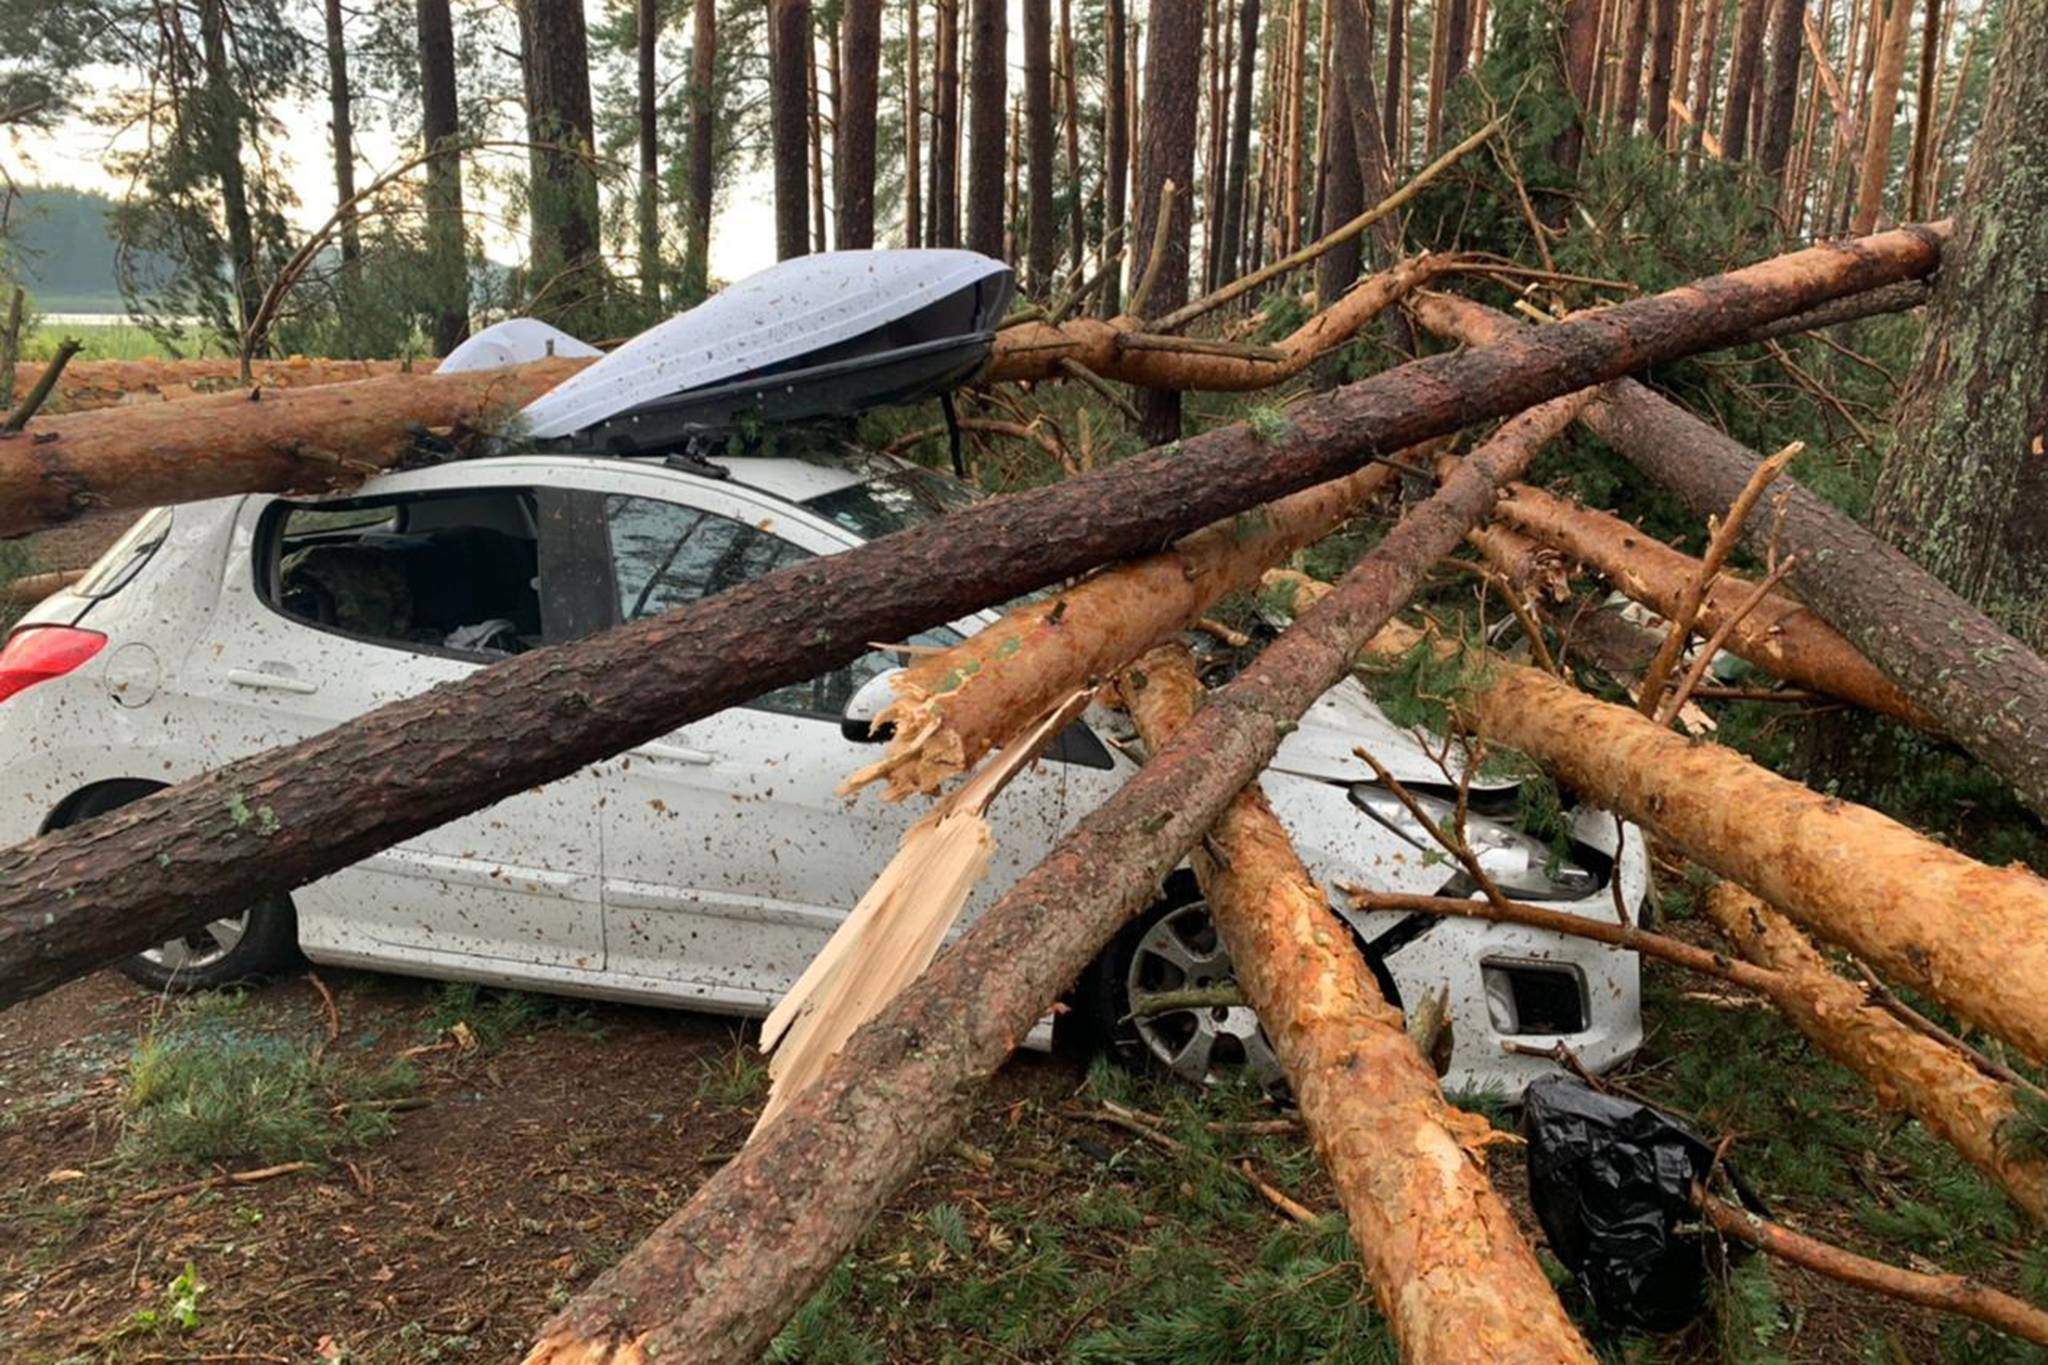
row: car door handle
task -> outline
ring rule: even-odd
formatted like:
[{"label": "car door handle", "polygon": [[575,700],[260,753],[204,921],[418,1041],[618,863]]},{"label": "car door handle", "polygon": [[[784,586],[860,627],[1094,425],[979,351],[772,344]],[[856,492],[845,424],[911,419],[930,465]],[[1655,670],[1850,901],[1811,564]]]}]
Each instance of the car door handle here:
[{"label": "car door handle", "polygon": [[716,756],[705,751],[684,747],[660,744],[649,744],[641,747],[638,752],[647,758],[692,766],[710,766],[716,762]]},{"label": "car door handle", "polygon": [[261,670],[231,669],[226,676],[232,685],[258,690],[274,690],[300,694],[311,694],[318,691],[318,684],[284,673]]}]

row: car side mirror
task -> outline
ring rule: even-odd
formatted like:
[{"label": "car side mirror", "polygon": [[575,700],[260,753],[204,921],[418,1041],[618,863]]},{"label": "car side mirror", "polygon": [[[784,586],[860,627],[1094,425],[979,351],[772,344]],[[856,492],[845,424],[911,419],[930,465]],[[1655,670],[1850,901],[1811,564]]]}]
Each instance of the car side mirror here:
[{"label": "car side mirror", "polygon": [[904,670],[895,667],[870,678],[856,690],[843,711],[841,725],[843,736],[856,743],[873,743],[886,741],[892,736],[895,728],[893,723],[875,724],[876,718],[896,699],[895,678]]}]

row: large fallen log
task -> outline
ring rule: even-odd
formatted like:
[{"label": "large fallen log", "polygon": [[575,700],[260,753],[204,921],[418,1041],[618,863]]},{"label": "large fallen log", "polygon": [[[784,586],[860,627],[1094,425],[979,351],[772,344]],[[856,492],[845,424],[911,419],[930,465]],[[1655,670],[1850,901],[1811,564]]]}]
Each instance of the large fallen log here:
[{"label": "large fallen log", "polygon": [[[1801,599],[1816,610],[1923,710],[1939,719],[1941,730],[2008,782],[2033,811],[2048,818],[2048,663],[1895,548],[1790,479],[1781,479],[1785,513],[1753,520],[1742,528],[1743,542],[1761,557],[1776,537],[1778,553],[1799,555],[1788,581]],[[1702,518],[1728,507],[1747,481],[1761,457],[1631,379],[1609,384],[1581,418],[1588,427],[1656,482],[1677,491]],[[1414,312],[1424,326],[1475,344],[1500,341],[1521,330],[1513,320],[1468,301],[1432,295],[1415,300]]]},{"label": "large fallen log", "polygon": [[[410,372],[429,373],[435,368],[436,360],[360,360],[295,356],[283,359],[255,362],[249,384],[241,379],[238,359],[199,359],[74,360],[64,372],[42,412],[48,415],[86,411],[104,407],[176,400],[205,394],[258,389],[306,388]],[[18,387],[24,389],[33,382],[44,366],[39,362],[20,362],[16,367]]]},{"label": "large fallen log", "polygon": [[[1266,766],[1306,709],[1344,675],[1354,653],[1388,621],[1533,453],[1533,443],[1510,436],[1567,424],[1576,401],[1568,396],[1524,413],[1483,446],[1252,664],[1222,689],[1111,798],[1088,816],[900,996],[852,1037],[833,1065],[660,1227],[545,1326],[528,1362],[585,1365],[663,1358],[700,1362],[751,1361],[854,1243],[867,1223],[956,1128],[978,1088],[1123,922],[1156,898],[1160,884],[1248,781]],[[1171,468],[1179,469],[1206,437],[1184,443]]]},{"label": "large fallen log", "polygon": [[[851,661],[873,640],[894,640],[1114,560],[1132,557],[1221,518],[1348,472],[1376,452],[1401,448],[1715,343],[1720,337],[1860,288],[1928,272],[1938,257],[1938,236],[1911,229],[1794,254],[1493,346],[1425,359],[1295,405],[1284,425],[1232,426],[1051,486],[1005,497],[841,554],[792,566],[726,593],[585,641],[525,654],[300,743],[243,760],[77,827],[51,833],[0,854],[0,1005],[14,1002],[273,892],[304,884],[420,833],[771,689]],[[1462,508],[1456,478],[1438,493]],[[287,395],[314,402],[334,389]]]},{"label": "large fallen log", "polygon": [[1747,960],[1788,977],[1789,989],[1771,991],[1773,1001],[1801,1033],[1828,1057],[1865,1079],[1887,1106],[1912,1114],[1993,1180],[2036,1222],[2048,1224],[2048,1160],[2009,1140],[2018,1112],[2012,1087],[1986,1075],[1957,1050],[1912,1027],[1871,998],[1867,990],[1840,976],[1792,923],[1761,900],[1731,883],[1721,882],[1705,897],[1705,914]]},{"label": "large fallen log", "polygon": [[[1308,1131],[1345,1211],[1360,1261],[1406,1362],[1591,1361],[1592,1354],[1563,1310],[1538,1261],[1472,1153],[1494,1135],[1488,1122],[1445,1103],[1432,1067],[1406,1033],[1401,1013],[1386,1000],[1353,937],[1336,917],[1254,780],[1231,801],[1206,842],[1190,857],[1239,984],[1271,1039]],[[1175,643],[1146,653],[1120,680],[1127,705],[1148,748],[1162,749],[1193,715],[1203,690],[1185,648]]]},{"label": "large fallen log", "polygon": [[74,569],[35,573],[0,583],[0,604],[11,606],[32,606],[80,579],[86,571]]},{"label": "large fallen log", "polygon": [[[1930,730],[1937,728],[1933,719],[1872,665],[1840,633],[1799,602],[1773,591],[1745,614],[1739,614],[1755,584],[1725,570],[1708,584],[1697,618],[1697,630],[1709,636],[1732,617],[1736,619],[1723,647],[1777,677],[1827,693]],[[1655,539],[1624,520],[1527,485],[1515,485],[1499,503],[1494,517],[1542,543],[1595,569],[1625,595],[1671,619],[1688,585],[1699,578],[1702,562]]]},{"label": "large fallen log", "polygon": [[25,433],[0,440],[0,538],[25,534],[106,507],[144,507],[259,491],[279,492],[349,486],[411,454],[418,429],[486,429],[504,424],[523,405],[574,371],[582,361],[554,360],[509,369],[447,376],[404,374],[280,391],[257,389],[134,406],[105,408],[35,421]]},{"label": "large fallen log", "polygon": [[1112,673],[1147,648],[1198,619],[1219,597],[1254,586],[1263,570],[1336,530],[1394,477],[1389,466],[1375,464],[1195,533],[1162,552],[1117,566],[1047,600],[1025,603],[959,645],[914,659],[893,681],[897,698],[874,722],[894,728],[885,756],[849,777],[842,792],[886,779],[889,799],[934,791],[1044,711],[1057,698]]}]

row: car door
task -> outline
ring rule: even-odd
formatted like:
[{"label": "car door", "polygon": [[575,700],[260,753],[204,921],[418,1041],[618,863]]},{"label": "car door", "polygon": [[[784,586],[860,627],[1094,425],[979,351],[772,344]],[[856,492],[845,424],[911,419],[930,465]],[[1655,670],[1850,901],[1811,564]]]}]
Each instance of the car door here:
[{"label": "car door", "polygon": [[[903,832],[926,808],[922,802],[888,803],[871,792],[849,801],[836,793],[840,781],[879,752],[841,733],[844,706],[860,683],[901,662],[899,654],[878,650],[845,667],[687,725],[607,766],[604,814],[606,933],[611,972],[657,980],[710,1001],[754,1007],[780,998],[893,855]],[[751,491],[680,480],[660,493],[619,491],[603,497],[609,566],[620,620],[673,608],[807,557],[848,547],[847,534]],[[1043,761],[1014,782],[994,808],[999,847],[994,867],[970,907],[970,915],[1037,861],[1062,830],[1104,797],[1118,779],[1107,750],[1095,744],[1088,763]],[[959,630],[943,628],[913,638],[911,645],[941,646],[961,639]]]},{"label": "car door", "polygon": [[[443,596],[461,591],[464,571],[516,589],[525,575],[543,608],[538,628],[546,640],[575,633],[544,608],[553,597],[552,517],[565,494],[472,466],[378,479],[359,497],[321,505],[251,498],[241,514],[226,570],[216,630],[195,654],[196,687],[211,693],[205,740],[213,764],[308,737],[392,702],[467,676],[502,652],[449,644],[447,632],[414,624],[407,636],[312,619],[286,598],[281,562],[312,544],[336,547],[367,539],[395,547],[434,534],[405,528],[434,499],[444,512],[462,497],[516,522],[467,537],[468,559],[437,562],[432,591]],[[318,957],[398,966],[469,965],[482,960],[536,970],[601,971],[604,961],[598,787],[586,769],[413,838],[296,892],[303,946]],[[491,553],[505,544],[519,548],[520,562],[510,565]],[[459,540],[464,527],[440,528]]]}]

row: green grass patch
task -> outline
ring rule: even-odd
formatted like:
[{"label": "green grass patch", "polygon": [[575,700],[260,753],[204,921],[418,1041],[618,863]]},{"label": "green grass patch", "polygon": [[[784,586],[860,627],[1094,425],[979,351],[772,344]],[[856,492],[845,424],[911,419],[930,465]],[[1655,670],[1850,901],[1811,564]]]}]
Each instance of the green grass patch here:
[{"label": "green grass patch", "polygon": [[144,1036],[129,1059],[120,1154],[136,1165],[147,1167],[207,1167],[222,1163],[272,1163],[323,1158],[389,1134],[395,1120],[379,1103],[409,1095],[418,1085],[417,1070],[405,1061],[374,1067],[324,1054],[311,1039],[264,1031],[246,1018],[240,994],[202,995],[180,1004]]},{"label": "green grass patch", "polygon": [[[32,362],[47,360],[67,337],[82,342],[76,360],[130,360],[164,358],[171,354],[160,341],[143,328],[127,320],[113,320],[105,323],[82,324],[42,321],[26,333],[22,346],[22,360]],[[231,349],[216,340],[189,348],[188,354],[200,356],[227,355]]]},{"label": "green grass patch", "polygon": [[426,1021],[435,1038],[464,1024],[480,1049],[489,1053],[514,1040],[528,1038],[545,1029],[563,1029],[601,1038],[603,1032],[588,1009],[566,999],[515,990],[482,987],[468,982],[453,982],[442,985]]}]

